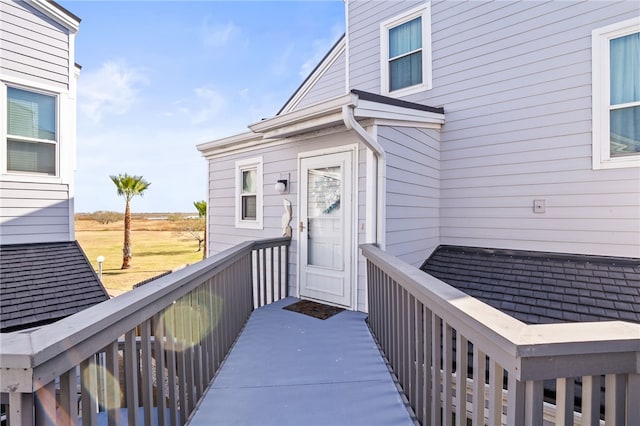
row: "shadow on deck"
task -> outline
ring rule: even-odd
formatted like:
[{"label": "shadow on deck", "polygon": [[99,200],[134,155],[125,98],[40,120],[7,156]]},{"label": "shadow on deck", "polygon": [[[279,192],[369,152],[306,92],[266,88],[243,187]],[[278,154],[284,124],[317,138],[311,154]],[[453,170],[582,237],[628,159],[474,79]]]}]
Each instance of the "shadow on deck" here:
[{"label": "shadow on deck", "polygon": [[237,341],[191,419],[191,425],[352,425],[410,425],[414,423],[365,322],[366,314],[346,310],[326,320],[321,320],[302,314],[281,309],[297,300],[293,298],[287,298],[254,311]]}]

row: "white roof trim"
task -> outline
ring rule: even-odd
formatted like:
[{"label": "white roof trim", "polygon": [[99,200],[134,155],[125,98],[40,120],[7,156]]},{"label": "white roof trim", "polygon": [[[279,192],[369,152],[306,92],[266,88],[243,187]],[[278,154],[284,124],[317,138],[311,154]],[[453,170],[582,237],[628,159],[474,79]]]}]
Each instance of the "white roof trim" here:
[{"label": "white roof trim", "polygon": [[80,23],[80,19],[66,11],[61,7],[47,0],[28,0],[27,3],[33,6],[65,27],[74,33],[78,31]]},{"label": "white roof trim", "polygon": [[338,60],[340,56],[346,52],[346,37],[343,36],[322,61],[302,85],[287,102],[280,112],[280,115],[290,113],[309,92],[333,64]]},{"label": "white roof trim", "polygon": [[202,152],[205,157],[252,146],[262,145],[280,139],[287,138],[340,125],[344,126],[342,111],[345,106],[354,108],[354,116],[359,119],[365,119],[383,122],[388,125],[413,126],[417,127],[440,128],[445,120],[445,115],[408,107],[367,100],[361,100],[357,93],[350,93],[336,98],[298,110],[271,118],[249,125],[251,131],[238,135],[201,144],[196,147]]}]

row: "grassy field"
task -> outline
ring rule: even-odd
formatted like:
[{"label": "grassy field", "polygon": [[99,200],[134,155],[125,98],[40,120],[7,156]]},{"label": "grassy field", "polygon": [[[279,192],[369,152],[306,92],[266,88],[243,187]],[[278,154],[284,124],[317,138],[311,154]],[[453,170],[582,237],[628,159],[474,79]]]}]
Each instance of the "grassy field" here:
[{"label": "grassy field", "polygon": [[109,294],[115,295],[131,290],[134,284],[163,273],[202,260],[202,252],[197,252],[198,244],[197,240],[190,238],[181,230],[180,221],[164,220],[149,220],[149,216],[137,215],[132,218],[132,231],[131,235],[133,255],[131,269],[121,270],[122,258],[123,232],[124,227],[123,220],[108,224],[101,224],[85,216],[77,215],[75,223],[75,234],[77,239],[95,270],[98,271],[97,256],[104,256],[102,281]]}]

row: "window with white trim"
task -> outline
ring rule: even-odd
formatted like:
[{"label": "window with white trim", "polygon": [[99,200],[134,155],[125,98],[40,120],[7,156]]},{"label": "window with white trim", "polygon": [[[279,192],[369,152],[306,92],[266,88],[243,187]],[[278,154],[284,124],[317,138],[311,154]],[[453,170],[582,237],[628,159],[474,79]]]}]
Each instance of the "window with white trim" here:
[{"label": "window with white trim", "polygon": [[3,166],[8,173],[30,173],[51,176],[57,176],[57,153],[58,149],[57,114],[57,96],[6,86],[6,104],[7,108],[6,123],[6,162]]},{"label": "window with white trim", "polygon": [[430,2],[411,10],[398,17],[380,23],[381,57],[381,90],[384,95],[402,96],[430,89],[431,85],[431,33]]},{"label": "window with white trim", "polygon": [[263,229],[263,176],[262,157],[238,161],[235,163],[236,173],[236,227],[240,228]]},{"label": "window with white trim", "polygon": [[593,144],[593,169],[640,166],[640,18],[635,18],[630,20],[594,30],[592,34]]}]

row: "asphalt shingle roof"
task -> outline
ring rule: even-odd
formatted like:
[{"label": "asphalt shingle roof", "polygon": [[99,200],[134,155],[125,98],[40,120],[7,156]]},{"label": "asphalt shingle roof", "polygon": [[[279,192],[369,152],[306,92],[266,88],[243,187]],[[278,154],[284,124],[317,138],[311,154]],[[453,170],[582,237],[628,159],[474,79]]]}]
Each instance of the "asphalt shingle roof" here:
[{"label": "asphalt shingle roof", "polygon": [[79,245],[74,242],[63,242],[0,246],[0,332],[8,332],[53,322],[80,311],[108,299],[109,297]]},{"label": "asphalt shingle roof", "polygon": [[439,246],[421,267],[422,270],[472,296],[528,324],[617,320],[640,323],[640,258],[620,258],[527,251],[451,246]]}]

